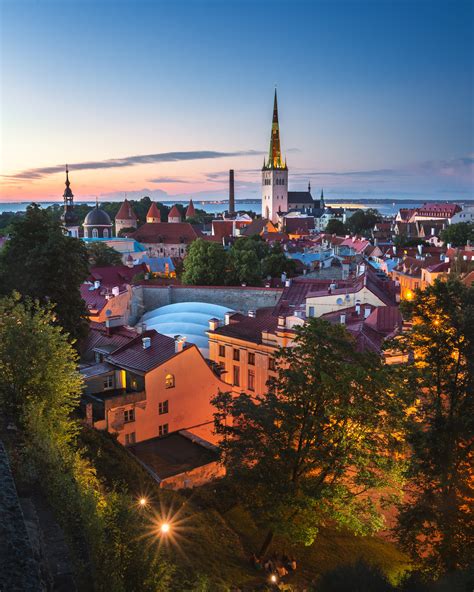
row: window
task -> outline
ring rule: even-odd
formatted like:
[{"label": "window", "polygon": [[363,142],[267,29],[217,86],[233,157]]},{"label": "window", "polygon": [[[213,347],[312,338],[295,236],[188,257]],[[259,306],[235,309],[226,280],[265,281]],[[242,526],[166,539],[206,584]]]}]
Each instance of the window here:
[{"label": "window", "polygon": [[92,238],[98,238],[98,230],[95,228],[93,228],[92,231]]},{"label": "window", "polygon": [[248,353],[248,364],[251,365],[255,365],[255,353],[249,352]]},{"label": "window", "polygon": [[132,432],[128,434],[125,434],[125,445],[130,445],[135,444],[136,441],[135,432]]},{"label": "window", "polygon": [[238,366],[234,366],[233,369],[233,384],[236,386],[240,386],[240,369]]},{"label": "window", "polygon": [[249,369],[248,372],[248,390],[253,391],[255,390],[255,373],[253,369]]},{"label": "window", "polygon": [[234,349],[233,352],[233,360],[236,361],[240,361],[240,350],[236,349]]},{"label": "window", "polygon": [[268,369],[271,371],[275,371],[276,369],[275,359],[272,357],[271,356],[268,360]]},{"label": "window", "polygon": [[219,345],[219,357],[225,357],[225,346],[221,345]]},{"label": "window", "polygon": [[165,378],[165,388],[169,389],[170,388],[174,388],[175,386],[175,380],[174,375],[170,374],[167,374]]},{"label": "window", "polygon": [[95,352],[95,362],[97,363],[99,363],[103,362],[103,355],[98,352]]},{"label": "window", "polygon": [[159,413],[160,415],[167,414],[169,410],[169,407],[168,400],[166,400],[162,402],[159,402]]},{"label": "window", "polygon": [[167,424],[163,424],[158,426],[159,436],[163,436],[168,434],[168,429],[169,425]]},{"label": "window", "polygon": [[109,236],[109,231],[108,229],[104,229],[103,232],[103,238],[108,238]]},{"label": "window", "polygon": [[314,317],[314,306],[309,306],[309,315],[310,317]]},{"label": "window", "polygon": [[113,375],[109,375],[104,378],[104,389],[112,389],[114,385]]},{"label": "window", "polygon": [[124,410],[124,422],[127,423],[135,421],[135,411],[134,409]]}]

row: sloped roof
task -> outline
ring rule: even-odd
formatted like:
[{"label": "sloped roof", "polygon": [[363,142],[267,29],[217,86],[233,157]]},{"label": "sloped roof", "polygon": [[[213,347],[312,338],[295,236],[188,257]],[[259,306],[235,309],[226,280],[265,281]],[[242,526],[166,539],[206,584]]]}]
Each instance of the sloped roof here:
[{"label": "sloped roof", "polygon": [[233,314],[230,318],[229,324],[218,327],[215,331],[208,331],[209,334],[218,334],[236,338],[256,343],[262,343],[262,331],[266,330],[271,331],[276,329],[278,321],[278,317],[273,314],[273,307],[257,309],[255,317],[251,317],[238,313]]},{"label": "sloped roof", "polygon": [[290,234],[309,234],[311,230],[314,230],[315,226],[314,221],[314,217],[285,217],[285,231]]},{"label": "sloped roof", "polygon": [[251,236],[257,234],[261,234],[265,229],[269,227],[276,231],[275,225],[269,220],[265,218],[258,218],[241,230],[241,236]]},{"label": "sloped roof", "polygon": [[212,235],[216,237],[220,240],[225,237],[232,236],[233,230],[233,220],[212,220]]},{"label": "sloped roof", "polygon": [[[154,330],[148,330],[112,353],[107,359],[108,362],[119,367],[145,373],[162,364],[175,355],[175,343],[173,338],[161,334]],[[148,336],[151,340],[150,347],[144,349],[142,339]]]},{"label": "sloped roof", "polygon": [[90,281],[95,281],[97,280],[101,282],[101,287],[111,288],[125,284],[130,284],[134,276],[138,274],[147,272],[147,266],[141,263],[132,267],[129,267],[125,265],[101,267],[95,267],[91,268],[89,278]]},{"label": "sloped roof", "polygon": [[152,202],[152,203],[147,213],[146,218],[157,218],[161,221],[161,215],[160,211],[155,202]]},{"label": "sloped roof", "polygon": [[132,340],[138,336],[137,330],[124,326],[113,327],[108,330],[104,323],[90,322],[88,335],[81,345],[81,353],[85,356],[89,352],[95,349],[100,349],[110,353],[118,349]]},{"label": "sloped roof", "polygon": [[120,208],[116,216],[115,215],[115,220],[131,220],[136,221],[137,217],[129,201],[125,199]]},{"label": "sloped roof", "polygon": [[188,218],[191,217],[195,215],[195,210],[194,205],[192,199],[190,199],[188,207],[187,207],[185,215],[187,219]]},{"label": "sloped roof", "polygon": [[168,219],[173,218],[177,218],[181,219],[181,214],[179,210],[176,205],[173,205],[173,206],[168,214]]},{"label": "sloped roof", "polygon": [[162,222],[156,223],[145,223],[137,230],[129,235],[139,242],[145,243],[184,244],[188,244],[199,237],[204,238],[201,232],[197,230],[190,224],[186,222],[174,223],[171,224]]},{"label": "sloped roof", "polygon": [[299,203],[304,203],[309,205],[313,205],[314,201],[309,191],[288,191],[288,204]]}]

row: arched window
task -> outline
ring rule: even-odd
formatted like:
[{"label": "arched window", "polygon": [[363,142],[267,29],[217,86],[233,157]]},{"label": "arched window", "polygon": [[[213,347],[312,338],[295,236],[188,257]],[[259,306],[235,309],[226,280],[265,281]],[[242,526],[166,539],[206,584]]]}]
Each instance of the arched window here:
[{"label": "arched window", "polygon": [[104,229],[103,232],[103,238],[108,238],[109,236],[109,231],[108,229]]},{"label": "arched window", "polygon": [[98,230],[95,228],[93,228],[92,231],[92,238],[98,238]]},{"label": "arched window", "polygon": [[175,386],[175,378],[173,374],[167,374],[165,378],[165,388],[174,388]]}]

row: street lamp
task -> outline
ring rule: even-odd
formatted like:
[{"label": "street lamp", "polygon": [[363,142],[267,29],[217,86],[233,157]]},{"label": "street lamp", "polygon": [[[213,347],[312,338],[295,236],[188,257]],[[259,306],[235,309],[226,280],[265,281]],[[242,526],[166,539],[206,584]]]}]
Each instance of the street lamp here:
[{"label": "street lamp", "polygon": [[170,524],[167,522],[163,522],[160,527],[160,530],[162,534],[166,534],[169,533],[170,529]]},{"label": "street lamp", "polygon": [[141,497],[138,502],[141,508],[145,507],[148,503],[147,499],[145,497]]}]

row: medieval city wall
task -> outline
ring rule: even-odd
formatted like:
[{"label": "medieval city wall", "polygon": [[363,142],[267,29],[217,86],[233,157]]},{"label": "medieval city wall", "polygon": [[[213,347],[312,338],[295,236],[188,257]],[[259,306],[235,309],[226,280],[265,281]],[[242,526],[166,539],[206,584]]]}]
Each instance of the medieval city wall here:
[{"label": "medieval city wall", "polygon": [[184,302],[203,302],[225,306],[233,310],[246,314],[250,311],[265,307],[275,306],[279,300],[283,290],[278,288],[243,287],[201,286],[167,286],[147,285],[141,284],[133,288],[130,323],[135,324],[144,313],[165,305]]}]

